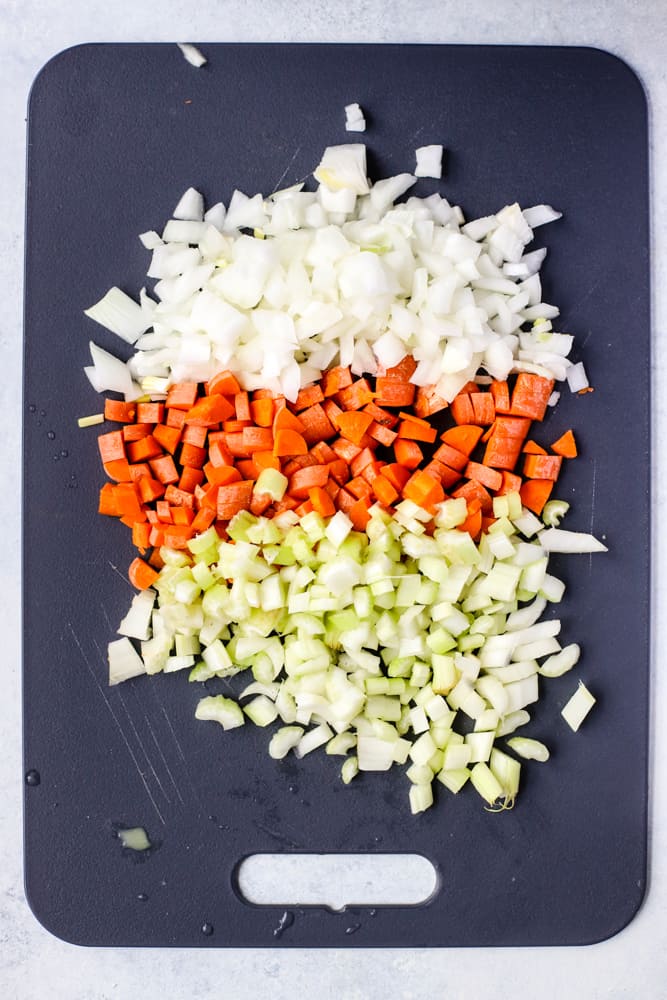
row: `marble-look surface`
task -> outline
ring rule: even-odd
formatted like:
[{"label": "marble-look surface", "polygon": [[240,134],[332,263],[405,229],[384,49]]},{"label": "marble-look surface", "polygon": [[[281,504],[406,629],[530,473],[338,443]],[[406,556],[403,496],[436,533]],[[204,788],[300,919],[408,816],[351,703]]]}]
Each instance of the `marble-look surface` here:
[{"label": "marble-look surface", "polygon": [[[652,144],[654,328],[654,366],[661,371],[667,355],[662,335],[667,321],[667,83],[664,54],[667,47],[667,4],[648,0],[560,0],[469,0],[464,4],[431,0],[353,0],[261,3],[257,0],[202,0],[193,6],[166,0],[160,3],[100,2],[89,0],[0,0],[0,286],[5,304],[0,313],[0,406],[6,431],[0,451],[0,522],[3,526],[3,555],[0,565],[0,630],[4,647],[0,739],[0,996],[65,1000],[142,997],[205,998],[286,997],[309,994],[314,985],[320,1000],[371,1000],[375,998],[501,998],[555,1000],[562,998],[667,998],[667,788],[661,769],[667,762],[667,616],[664,612],[667,544],[655,531],[653,723],[650,886],[645,904],[629,927],[609,942],[586,948],[517,950],[335,951],[135,951],[80,949],[53,939],[34,919],[23,897],[21,865],[20,635],[20,510],[21,306],[26,98],[32,78],[51,55],[70,45],[87,41],[239,41],[378,41],[594,45],[611,50],[633,65],[648,90]],[[663,511],[667,499],[664,450],[667,418],[662,377],[654,386],[654,510]]]}]

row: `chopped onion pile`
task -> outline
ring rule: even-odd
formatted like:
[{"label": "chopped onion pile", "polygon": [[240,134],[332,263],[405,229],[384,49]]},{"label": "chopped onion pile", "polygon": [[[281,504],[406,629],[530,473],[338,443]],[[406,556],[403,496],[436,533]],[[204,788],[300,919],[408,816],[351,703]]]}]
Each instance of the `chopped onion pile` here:
[{"label": "chopped onion pile", "polygon": [[[371,373],[395,365],[409,352],[419,361],[411,380],[419,386],[434,385],[438,394],[450,402],[465,383],[481,372],[502,380],[511,372],[528,371],[569,383],[574,392],[589,386],[583,368],[568,361],[573,336],[551,329],[559,308],[543,302],[539,272],[547,250],[526,251],[536,227],[561,216],[544,204],[523,210],[515,203],[494,214],[465,223],[463,212],[438,193],[394,204],[417,180],[406,172],[371,184],[367,177],[365,144],[327,147],[314,175],[320,186],[309,192],[300,184],[264,197],[235,190],[227,207],[218,202],[205,211],[203,196],[192,188],[186,192],[160,235],[153,231],[141,234],[142,243],[153,252],[147,276],[156,281],[151,295],[142,290],[139,304],[115,287],[86,314],[133,345],[136,352],[126,365],[92,345],[94,365],[86,371],[97,391],[116,390],[131,398],[164,392],[168,384],[184,380],[205,381],[222,368],[231,368],[245,389],[268,389],[293,401],[299,389],[315,381],[331,365],[351,365],[354,374]],[[416,174],[440,177],[442,146],[429,146],[418,149]]]},{"label": "chopped onion pile", "polygon": [[[548,528],[521,505],[519,493],[494,498],[494,522],[477,544],[459,527],[468,515],[465,498],[438,503],[433,536],[425,532],[432,515],[407,499],[398,504],[393,518],[376,505],[365,533],[355,532],[344,512],[325,519],[313,512],[300,519],[290,510],[271,520],[243,511],[228,526],[229,541],[222,541],[213,526],[189,542],[190,552],[161,549],[164,566],[153,589],[138,593],[119,630],[124,637],[109,645],[110,683],[117,683],[138,674],[189,670],[190,681],[207,681],[251,671],[252,679],[235,700],[214,694],[199,701],[196,718],[218,722],[225,730],[242,726],[247,719],[262,727],[278,723],[268,749],[276,760],[293,751],[298,758],[322,747],[328,755],[346,756],[340,776],[347,784],[360,771],[385,771],[395,764],[407,765],[412,813],[421,812],[432,805],[434,780],[455,794],[469,781],[490,806],[510,807],[519,789],[520,763],[495,744],[531,720],[527,708],[539,698],[539,677],[559,677],[578,662],[579,646],[559,646],[560,620],[541,620],[548,602],[561,601],[565,584],[548,572],[548,546],[541,541],[559,534],[561,552],[572,534],[571,551],[596,551],[593,538],[585,548],[580,535]],[[521,758],[546,761],[548,748],[534,739],[516,738],[507,745]],[[586,714],[581,687],[564,718],[575,729]],[[140,658],[129,638],[141,641]]]}]

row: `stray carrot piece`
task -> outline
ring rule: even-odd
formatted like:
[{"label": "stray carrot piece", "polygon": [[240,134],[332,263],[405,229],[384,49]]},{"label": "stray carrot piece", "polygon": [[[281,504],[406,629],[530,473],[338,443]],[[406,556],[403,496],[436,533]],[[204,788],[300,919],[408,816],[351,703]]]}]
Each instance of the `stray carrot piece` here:
[{"label": "stray carrot piece", "polygon": [[434,477],[438,479],[445,490],[456,484],[461,478],[461,472],[453,469],[434,458],[429,464],[425,466],[424,470]]},{"label": "stray carrot piece", "polygon": [[153,430],[153,438],[168,452],[172,454],[175,452],[181,439],[181,431],[179,428],[167,426],[159,423]]},{"label": "stray carrot piece", "polygon": [[132,543],[143,552],[149,547],[150,529],[150,524],[147,522],[135,522],[132,527]]},{"label": "stray carrot piece", "polygon": [[365,498],[360,498],[349,507],[347,511],[348,516],[352,522],[354,529],[361,532],[365,531],[370,519],[369,508],[369,501]]},{"label": "stray carrot piece", "polygon": [[547,451],[534,441],[528,440],[524,445],[522,450],[524,454],[543,455],[547,455]]},{"label": "stray carrot piece", "polygon": [[512,470],[518,460],[524,441],[529,429],[530,421],[526,418],[507,416],[500,416],[496,418],[493,432],[487,443],[483,461],[484,465],[494,468]]},{"label": "stray carrot piece", "polygon": [[157,500],[155,507],[155,514],[156,512],[158,522],[163,523],[173,523],[170,505],[168,501],[164,500]]},{"label": "stray carrot piece", "polygon": [[251,421],[251,414],[249,402],[249,396],[248,392],[242,390],[234,395],[234,406],[237,420]]},{"label": "stray carrot piece", "polygon": [[179,489],[189,493],[194,493],[195,487],[203,483],[205,478],[203,470],[199,468],[193,467],[185,464],[182,468],[178,484]]},{"label": "stray carrot piece", "polygon": [[130,466],[126,459],[115,459],[110,462],[105,462],[103,466],[106,473],[109,477],[117,482],[128,482],[132,480]]},{"label": "stray carrot piece", "polygon": [[376,380],[375,402],[380,406],[407,407],[413,405],[416,389],[415,385],[397,378],[388,376],[379,376]]},{"label": "stray carrot piece", "polygon": [[141,499],[144,504],[149,504],[164,495],[165,491],[165,486],[158,480],[151,477],[143,477],[138,481],[137,486]]},{"label": "stray carrot piece", "polygon": [[122,432],[119,430],[99,435],[98,440],[98,446],[103,465],[117,460],[125,459],[126,455]]},{"label": "stray carrot piece", "polygon": [[166,401],[165,401],[167,408],[173,408],[187,411],[193,407],[197,398],[198,386],[197,382],[180,382],[171,386],[168,391]]},{"label": "stray carrot piece", "polygon": [[475,542],[481,533],[483,521],[482,509],[477,509],[477,510],[469,514],[465,521],[458,525],[458,530],[468,533]]},{"label": "stray carrot piece", "polygon": [[202,507],[195,516],[191,526],[193,530],[194,534],[199,534],[206,530],[213,522],[216,518],[216,512],[214,509],[206,507]]},{"label": "stray carrot piece", "polygon": [[442,441],[466,456],[470,456],[483,434],[483,430],[479,426],[462,424],[456,427],[450,428],[442,434],[440,440]]},{"label": "stray carrot piece", "polygon": [[101,489],[99,496],[98,513],[102,515],[111,516],[118,516],[118,509],[114,495],[114,488],[111,483],[105,483]]},{"label": "stray carrot piece", "polygon": [[185,424],[186,411],[181,409],[169,408],[167,411],[166,426],[173,427],[183,428]]},{"label": "stray carrot piece", "polygon": [[577,445],[572,430],[568,430],[555,442],[550,446],[552,451],[565,458],[576,458],[578,454]]},{"label": "stray carrot piece", "polygon": [[455,490],[451,495],[455,498],[464,497],[469,504],[472,501],[479,501],[483,513],[492,513],[493,507],[492,498],[488,491],[480,482],[471,479],[467,481]]},{"label": "stray carrot piece", "polygon": [[408,382],[416,369],[417,365],[412,355],[406,354],[402,360],[396,365],[385,370],[385,377],[392,378],[404,382]]},{"label": "stray carrot piece", "polygon": [[129,443],[126,449],[129,462],[143,462],[153,458],[156,458],[162,454],[162,448],[160,443],[150,434],[137,441]]},{"label": "stray carrot piece", "polygon": [[342,436],[356,445],[360,445],[361,440],[370,426],[373,422],[373,418],[370,414],[354,410],[350,410],[341,414],[338,421],[339,429]]},{"label": "stray carrot piece", "polygon": [[189,466],[197,469],[202,468],[206,461],[207,457],[207,449],[191,444],[187,444],[183,443],[181,450],[179,460],[181,466]]},{"label": "stray carrot piece", "polygon": [[509,414],[511,409],[509,390],[507,382],[505,381],[494,380],[491,384],[490,390],[493,398],[496,413],[505,414]]},{"label": "stray carrot piece", "polygon": [[502,475],[498,470],[490,468],[482,464],[470,461],[467,465],[463,474],[467,478],[480,483],[490,490],[495,491],[502,487]]},{"label": "stray carrot piece", "polygon": [[[437,430],[426,422],[416,418],[409,418],[401,420],[398,431],[398,437],[402,439],[413,440],[429,443],[433,443],[437,435]],[[403,413],[400,416],[405,417]]]},{"label": "stray carrot piece", "polygon": [[249,507],[254,485],[253,481],[243,481],[220,486],[218,490],[217,501],[217,512],[219,520],[228,521],[237,513]]},{"label": "stray carrot piece", "polygon": [[221,440],[215,440],[209,443],[209,460],[211,464],[215,466],[230,465],[234,465],[234,459],[226,444]]},{"label": "stray carrot piece", "polygon": [[310,453],[316,460],[322,464],[327,464],[336,460],[336,454],[330,446],[326,442],[322,441],[316,444],[310,451]]},{"label": "stray carrot piece", "polygon": [[313,509],[323,517],[328,517],[335,514],[336,508],[333,500],[325,488],[314,486],[308,492],[308,496]]},{"label": "stray carrot piece", "polygon": [[296,399],[292,405],[293,409],[297,412],[307,409],[318,403],[322,403],[324,399],[324,395],[320,386],[316,384],[301,389],[298,394]]},{"label": "stray carrot piece", "polygon": [[128,570],[128,577],[133,586],[139,590],[144,590],[150,587],[158,579],[158,574],[154,568],[150,566],[143,560],[137,557],[132,562]]},{"label": "stray carrot piece", "polygon": [[367,448],[363,448],[357,455],[353,457],[350,463],[350,469],[353,477],[360,475],[367,466],[374,461],[374,452]]},{"label": "stray carrot piece", "polygon": [[[199,427],[207,428],[212,427],[233,417],[235,413],[234,408],[226,398],[218,393],[211,396],[205,396],[197,400],[193,406],[186,411],[185,423]],[[249,416],[243,419],[250,419]]]},{"label": "stray carrot piece", "polygon": [[241,480],[241,473],[232,465],[214,466],[210,463],[206,463],[203,470],[208,483],[220,486]]},{"label": "stray carrot piece", "polygon": [[525,459],[524,466],[524,474],[527,478],[534,479],[540,479],[556,481],[559,475],[563,458],[559,456],[528,454]]},{"label": "stray carrot piece", "polygon": [[321,389],[325,398],[332,396],[351,385],[353,380],[349,367],[338,366],[325,371],[322,376],[321,383]]},{"label": "stray carrot piece", "polygon": [[455,470],[462,471],[465,467],[468,461],[468,456],[449,444],[443,442],[434,453],[433,458]]},{"label": "stray carrot piece", "polygon": [[165,499],[172,506],[183,506],[189,508],[194,508],[195,502],[195,498],[193,494],[183,490],[172,484],[167,486],[165,493]]},{"label": "stray carrot piece", "polygon": [[338,429],[338,419],[343,412],[344,412],[332,398],[328,398],[323,402],[322,407],[327,417],[334,428]]},{"label": "stray carrot piece", "polygon": [[506,470],[502,470],[501,474],[502,478],[502,486],[496,491],[496,495],[500,496],[512,492],[519,492],[522,484],[522,477]]},{"label": "stray carrot piece", "polygon": [[490,392],[472,392],[469,397],[472,405],[475,423],[481,426],[486,426],[492,424],[495,418],[495,407],[493,397]]},{"label": "stray carrot piece", "polygon": [[133,402],[127,402],[120,400],[106,399],[104,407],[104,419],[119,423],[133,423],[136,419],[136,410],[137,404]]},{"label": "stray carrot piece", "polygon": [[162,423],[163,419],[165,406],[163,402],[140,402],[136,404],[136,423],[150,423],[155,424]]},{"label": "stray carrot piece", "polygon": [[524,482],[519,491],[523,505],[537,515],[540,515],[552,491],[554,484],[552,480],[546,480],[532,479]]},{"label": "stray carrot piece", "polygon": [[153,425],[148,423],[137,423],[133,424],[126,424],[122,429],[123,441],[126,443],[136,441],[150,434],[153,429]]},{"label": "stray carrot piece", "polygon": [[416,469],[421,465],[424,456],[422,450],[416,442],[408,439],[399,437],[394,444],[394,452],[397,462],[408,469]]},{"label": "stray carrot piece", "polygon": [[369,403],[372,402],[376,395],[365,378],[361,378],[337,393],[337,403],[345,410],[359,410]]},{"label": "stray carrot piece", "polygon": [[331,479],[340,486],[341,486],[348,482],[350,477],[350,472],[348,463],[343,458],[339,458],[327,464],[327,466]]},{"label": "stray carrot piece", "polygon": [[387,463],[383,468],[382,474],[399,493],[402,491],[410,476],[410,469],[403,464],[397,463]]},{"label": "stray carrot piece", "polygon": [[328,467],[317,464],[296,470],[289,479],[288,493],[296,499],[305,499],[308,495],[308,491],[315,486],[324,487],[328,479],[329,473]]},{"label": "stray carrot piece", "polygon": [[362,476],[358,476],[346,482],[346,489],[354,496],[358,499],[364,496],[370,496],[372,492],[372,487]]},{"label": "stray carrot piece", "polygon": [[168,454],[149,460],[149,464],[155,477],[161,482],[165,484],[175,483],[179,480],[179,475],[172,457]]},{"label": "stray carrot piece", "polygon": [[258,451],[252,453],[251,458],[260,473],[264,468],[271,468],[280,471],[281,466],[280,459],[271,451]]},{"label": "stray carrot piece", "polygon": [[541,421],[544,417],[549,399],[554,388],[554,381],[531,373],[521,372],[517,377],[511,400],[511,411],[512,415],[527,417],[533,420]]},{"label": "stray carrot piece", "polygon": [[257,426],[264,428],[269,428],[272,424],[274,416],[274,403],[272,397],[265,397],[260,399],[253,399],[250,404],[251,418]]},{"label": "stray carrot piece", "polygon": [[303,424],[303,436],[308,445],[314,445],[320,441],[329,439],[335,436],[336,430],[329,419],[322,405],[317,403],[312,406],[300,412],[300,419]]},{"label": "stray carrot piece", "polygon": [[220,394],[224,396],[234,396],[241,391],[241,387],[238,381],[231,371],[225,370],[215,375],[207,384],[206,389],[207,395]]},{"label": "stray carrot piece", "polygon": [[456,424],[461,425],[470,425],[474,423],[475,417],[473,408],[470,396],[460,391],[459,393],[450,404],[450,412]]},{"label": "stray carrot piece", "polygon": [[181,438],[182,444],[190,444],[200,448],[204,448],[207,442],[208,428],[196,426],[192,424],[188,424],[184,426]]},{"label": "stray carrot piece", "polygon": [[443,410],[449,406],[449,403],[437,393],[434,386],[420,386],[417,389],[414,405],[415,414],[420,418],[425,418]]},{"label": "stray carrot piece", "polygon": [[[372,490],[377,500],[386,507],[390,507],[399,498],[399,494],[388,478],[381,474],[374,479],[372,486]],[[347,486],[350,488],[351,484]]]},{"label": "stray carrot piece", "polygon": [[308,446],[302,434],[289,428],[276,430],[273,445],[273,453],[277,458],[298,455],[304,455],[308,453]]}]

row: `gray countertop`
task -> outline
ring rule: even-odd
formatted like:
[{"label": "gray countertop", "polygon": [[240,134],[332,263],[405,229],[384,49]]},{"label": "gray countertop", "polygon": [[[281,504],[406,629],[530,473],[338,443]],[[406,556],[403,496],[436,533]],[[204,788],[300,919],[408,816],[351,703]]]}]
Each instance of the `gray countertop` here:
[{"label": "gray countertop", "polygon": [[[37,923],[24,900],[21,865],[20,622],[20,513],[21,315],[26,100],[31,81],[50,56],[69,45],[90,41],[173,41],[195,37],[205,49],[205,41],[330,41],[551,44],[589,45],[607,49],[625,59],[639,75],[648,93],[651,141],[654,365],[661,370],[666,352],[661,336],[667,322],[667,76],[664,53],[667,46],[667,6],[660,3],[594,0],[585,5],[567,0],[556,4],[542,0],[469,0],[465,5],[433,0],[360,0],[261,3],[257,0],[203,0],[191,10],[172,0],[144,4],[71,1],[67,6],[55,0],[6,0],[0,6],[0,118],[3,140],[0,150],[0,282],[6,305],[0,312],[0,406],[9,432],[0,451],[0,522],[6,527],[0,573],[0,634],[4,635],[4,692],[0,720],[0,991],[6,996],[60,1000],[143,997],[271,997],[277,1000],[309,992],[314,983],[320,1000],[383,998],[515,998],[652,998],[667,997],[667,782],[653,778],[667,761],[667,684],[660,668],[667,652],[665,588],[667,546],[654,513],[654,659],[652,720],[649,888],[645,903],[629,926],[609,942],[583,948],[490,950],[219,951],[80,949],[55,939]],[[667,499],[664,452],[667,411],[661,379],[654,386],[654,511],[662,511]]]}]

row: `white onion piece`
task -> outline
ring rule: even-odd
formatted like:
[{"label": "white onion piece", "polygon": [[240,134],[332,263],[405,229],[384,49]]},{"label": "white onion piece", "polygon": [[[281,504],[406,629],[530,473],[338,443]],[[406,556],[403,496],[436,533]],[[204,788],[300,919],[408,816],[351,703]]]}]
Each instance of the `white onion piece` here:
[{"label": "white onion piece", "polygon": [[422,177],[441,178],[442,174],[442,159],[443,149],[442,145],[435,144],[417,148],[415,152],[416,160],[415,176]]},{"label": "white onion piece", "polygon": [[129,343],[134,343],[147,328],[148,324],[140,306],[119,288],[113,286],[100,301],[84,311],[85,315],[97,322]]},{"label": "white onion piece", "polygon": [[579,392],[589,387],[589,384],[583,363],[580,362],[572,365],[568,370],[567,375],[567,381],[571,392]]},{"label": "white onion piece", "polygon": [[177,43],[178,47],[182,53],[187,62],[194,66],[195,68],[199,68],[207,63],[207,59],[206,58],[197,47],[189,43]]},{"label": "white onion piece", "polygon": [[562,213],[555,210],[549,205],[540,204],[523,210],[523,216],[528,226],[534,228],[562,218]]},{"label": "white onion piece", "polygon": [[202,221],[204,207],[203,196],[195,189],[191,187],[186,190],[179,201],[173,213],[173,218],[178,220],[195,221]]},{"label": "white onion piece", "polygon": [[98,392],[111,391],[121,393],[127,397],[132,398],[134,387],[130,372],[126,364],[91,341],[89,345],[91,355],[94,365],[94,373],[95,383],[91,378],[91,384],[99,386]]}]

